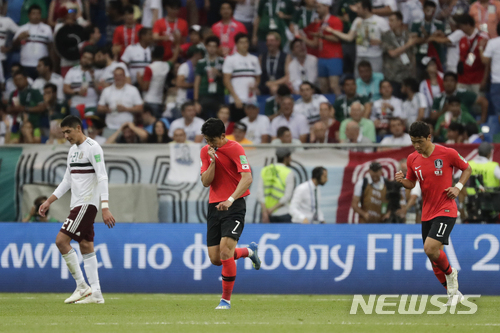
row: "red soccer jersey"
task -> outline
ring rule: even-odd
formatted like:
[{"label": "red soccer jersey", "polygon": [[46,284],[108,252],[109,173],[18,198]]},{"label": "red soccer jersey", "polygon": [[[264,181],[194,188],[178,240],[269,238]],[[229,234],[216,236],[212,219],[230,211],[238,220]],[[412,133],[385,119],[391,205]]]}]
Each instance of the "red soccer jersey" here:
[{"label": "red soccer jersey", "polygon": [[[226,201],[234,192],[241,178],[241,172],[251,172],[244,149],[240,144],[235,141],[227,140],[229,141],[220,148],[218,148],[215,154],[216,158],[215,174],[212,182],[210,186],[209,203],[216,203]],[[211,159],[208,154],[209,145],[207,145],[202,148],[200,153],[201,163],[201,174],[207,170],[211,162]],[[240,197],[244,197],[250,194],[249,189]]]},{"label": "red soccer jersey", "polygon": [[157,33],[161,36],[170,36],[170,40],[162,42],[165,52],[164,56],[164,60],[168,60],[172,57],[173,53],[172,51],[173,47],[173,42],[174,38],[173,35],[174,31],[179,31],[182,37],[187,37],[189,31],[187,22],[183,19],[179,18],[174,21],[176,22],[167,22],[167,18],[158,19],[154,24],[153,29],[153,34]]},{"label": "red soccer jersey", "polygon": [[[337,58],[343,58],[343,54],[341,42],[331,42],[325,39],[320,39],[319,42],[318,53],[318,57],[326,59]],[[324,21],[320,21],[317,23],[315,23],[315,31],[318,32],[322,31],[325,36],[333,36],[333,34],[325,31],[325,27],[329,26],[333,29],[342,32],[343,30],[343,24],[341,20],[335,16],[329,15]]]},{"label": "red soccer jersey", "polygon": [[138,43],[139,41],[138,33],[142,28],[142,24],[137,24],[132,28],[125,28],[125,25],[118,26],[115,30],[113,37],[113,45],[121,45],[122,49],[120,55],[120,59],[123,54],[127,46]]},{"label": "red soccer jersey", "polygon": [[409,155],[407,162],[407,173],[406,178],[414,182],[419,181],[421,187],[423,203],[421,221],[429,221],[438,216],[457,217],[457,207],[455,200],[448,198],[445,190],[452,186],[452,180],[454,167],[463,170],[467,169],[468,165],[467,161],[460,156],[456,150],[435,144],[435,148],[430,157],[425,158],[416,151]]},{"label": "red soccer jersey", "polygon": [[235,45],[234,37],[239,33],[247,34],[247,30],[245,26],[241,23],[233,19],[229,24],[225,25],[220,21],[212,25],[212,30],[215,36],[219,37],[220,41],[220,45],[221,49],[225,50],[225,54],[230,55],[234,53]]},{"label": "red soccer jersey", "polygon": [[[480,31],[476,29],[476,31],[470,37],[466,36],[462,37],[459,43],[460,57],[460,61],[463,61],[464,67],[463,74],[458,74],[458,82],[464,84],[480,84],[483,80],[485,69],[486,68],[481,59],[479,48],[479,45],[482,39],[488,40],[489,39],[488,35],[484,32]],[[471,67],[468,63],[469,57],[469,50],[474,56],[474,61]]]}]

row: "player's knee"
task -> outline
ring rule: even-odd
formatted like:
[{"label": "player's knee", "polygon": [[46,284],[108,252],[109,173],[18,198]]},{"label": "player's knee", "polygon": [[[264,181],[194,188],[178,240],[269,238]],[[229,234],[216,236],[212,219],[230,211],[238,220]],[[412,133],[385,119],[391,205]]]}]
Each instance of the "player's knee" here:
[{"label": "player's knee", "polygon": [[424,251],[430,260],[433,261],[437,260],[439,256],[439,248],[436,248],[432,246],[428,246],[424,245]]},{"label": "player's knee", "polygon": [[57,236],[55,242],[56,246],[57,246],[61,253],[65,254],[67,252],[65,251],[69,246],[70,248],[70,242],[63,238],[64,237]]},{"label": "player's knee", "polygon": [[211,263],[216,266],[221,266],[222,264],[220,260],[220,257],[213,255],[211,255],[210,258]]},{"label": "player's knee", "polygon": [[221,260],[225,260],[229,259],[234,256],[234,255],[230,249],[229,248],[225,248],[220,250],[220,256]]}]

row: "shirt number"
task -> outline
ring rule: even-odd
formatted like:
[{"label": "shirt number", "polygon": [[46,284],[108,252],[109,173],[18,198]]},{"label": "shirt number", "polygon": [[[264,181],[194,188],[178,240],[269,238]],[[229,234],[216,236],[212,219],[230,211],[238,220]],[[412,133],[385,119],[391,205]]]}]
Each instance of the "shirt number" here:
[{"label": "shirt number", "polygon": [[417,179],[417,180],[422,181],[424,180],[422,173],[422,170],[417,170],[419,171],[415,171],[415,172]]}]

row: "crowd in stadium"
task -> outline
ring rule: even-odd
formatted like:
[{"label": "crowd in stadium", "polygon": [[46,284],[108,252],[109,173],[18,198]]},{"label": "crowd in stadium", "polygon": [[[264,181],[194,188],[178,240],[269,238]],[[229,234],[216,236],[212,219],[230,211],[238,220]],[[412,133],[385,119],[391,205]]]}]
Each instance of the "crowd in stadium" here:
[{"label": "crowd in stadium", "polygon": [[[244,144],[277,143],[374,143],[404,145],[412,144],[406,130],[415,119],[429,123],[435,143],[477,143],[499,139],[500,87],[499,38],[500,2],[485,0],[470,3],[465,0],[410,0],[398,2],[394,0],[303,0],[240,0],[236,1],[202,0],[52,0],[3,0],[0,27],[2,102],[0,109],[0,144],[25,143],[67,144],[59,128],[61,119],[70,114],[81,117],[88,135],[101,143],[135,143],[202,142],[201,127],[205,119],[218,116],[226,125],[228,138]],[[374,150],[356,147],[361,151]]]}]

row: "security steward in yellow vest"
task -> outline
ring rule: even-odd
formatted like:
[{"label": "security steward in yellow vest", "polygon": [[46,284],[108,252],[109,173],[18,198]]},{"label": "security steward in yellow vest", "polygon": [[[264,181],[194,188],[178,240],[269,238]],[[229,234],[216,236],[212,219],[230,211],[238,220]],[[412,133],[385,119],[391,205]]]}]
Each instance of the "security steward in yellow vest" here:
[{"label": "security steward in yellow vest", "polygon": [[[483,185],[485,191],[489,191],[498,190],[500,186],[500,168],[499,163],[490,160],[492,152],[492,146],[489,142],[484,142],[479,145],[478,151],[478,156],[471,161],[468,162],[472,169],[472,176],[482,175],[483,179]],[[467,187],[467,194],[472,195],[476,194],[476,188],[480,187],[479,184],[468,184],[471,185]]]},{"label": "security steward in yellow vest", "polygon": [[259,200],[261,204],[262,218],[262,223],[290,223],[292,219],[289,213],[289,204],[293,194],[294,186],[294,174],[289,166],[291,163],[291,150],[287,148],[278,148],[276,151],[277,163],[270,164],[262,169],[259,185]]}]

